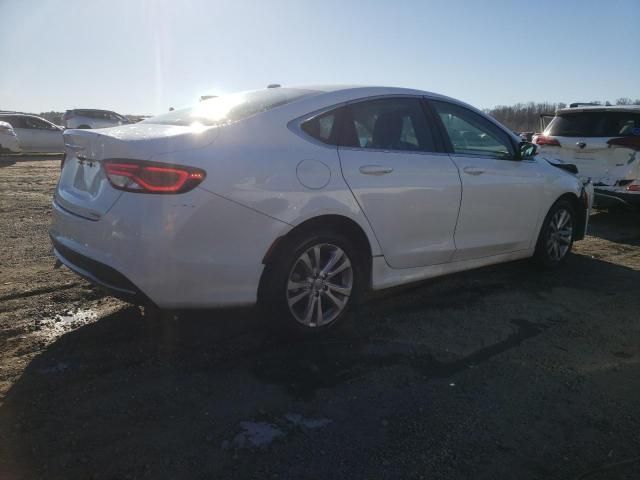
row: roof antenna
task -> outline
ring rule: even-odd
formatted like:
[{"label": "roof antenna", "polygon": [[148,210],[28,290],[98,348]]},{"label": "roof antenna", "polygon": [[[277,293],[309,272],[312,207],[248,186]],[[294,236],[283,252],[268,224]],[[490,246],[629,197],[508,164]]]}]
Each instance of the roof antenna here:
[{"label": "roof antenna", "polygon": [[281,84],[274,83],[272,84],[267,85],[267,88],[280,88],[281,86]]}]

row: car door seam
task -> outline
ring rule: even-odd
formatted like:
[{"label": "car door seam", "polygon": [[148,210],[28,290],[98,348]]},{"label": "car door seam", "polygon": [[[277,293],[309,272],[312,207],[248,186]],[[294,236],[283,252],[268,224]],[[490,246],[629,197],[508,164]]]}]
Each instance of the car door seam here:
[{"label": "car door seam", "polygon": [[362,214],[366,220],[375,239],[378,245],[379,251],[382,252],[382,256],[389,267],[392,268],[388,263],[383,251],[381,244],[371,222],[359,201],[357,197],[354,193],[349,183],[345,177],[342,164],[342,159],[340,155],[340,146],[336,146],[336,153],[337,153],[341,176],[345,184],[349,190],[354,200],[358,206]]}]

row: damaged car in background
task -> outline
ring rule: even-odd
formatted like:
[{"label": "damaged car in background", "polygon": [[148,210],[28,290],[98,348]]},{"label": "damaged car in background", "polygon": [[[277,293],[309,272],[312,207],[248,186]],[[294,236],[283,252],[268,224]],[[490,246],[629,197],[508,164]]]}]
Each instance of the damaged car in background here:
[{"label": "damaged car in background", "polygon": [[579,171],[579,177],[592,179],[595,190],[595,206],[603,208],[628,207],[640,209],[640,106],[593,106],[577,104],[577,107],[558,110],[555,116],[543,133],[534,137],[533,142],[538,145],[540,156],[554,162],[575,164]]}]

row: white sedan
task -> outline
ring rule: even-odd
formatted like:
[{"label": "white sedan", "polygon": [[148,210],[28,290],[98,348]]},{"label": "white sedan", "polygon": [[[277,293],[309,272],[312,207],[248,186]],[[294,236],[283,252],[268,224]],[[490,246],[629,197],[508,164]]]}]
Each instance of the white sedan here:
[{"label": "white sedan", "polygon": [[54,222],[50,232],[56,257],[71,269],[119,297],[167,308],[233,306],[260,303],[280,322],[303,331],[322,331],[340,322],[361,293],[482,266],[534,256],[549,268],[564,262],[574,242],[585,234],[593,187],[582,183],[566,165],[555,166],[535,156],[536,148],[478,110],[457,100],[428,92],[400,88],[315,86],[307,88],[273,88],[221,96],[135,124],[96,131],[76,130],[65,132],[66,155],[54,201]]},{"label": "white sedan", "polygon": [[16,113],[0,113],[0,121],[11,124],[16,134],[19,145],[19,151],[23,152],[44,153],[62,153],[64,149],[64,143],[62,135],[63,128],[35,115]]}]

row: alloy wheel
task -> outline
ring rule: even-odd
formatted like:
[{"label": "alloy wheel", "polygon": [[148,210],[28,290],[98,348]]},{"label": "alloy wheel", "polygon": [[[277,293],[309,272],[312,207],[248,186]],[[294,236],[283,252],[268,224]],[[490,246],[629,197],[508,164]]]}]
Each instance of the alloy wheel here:
[{"label": "alloy wheel", "polygon": [[559,261],[563,259],[569,250],[571,245],[573,228],[572,227],[572,219],[571,212],[563,208],[559,208],[554,214],[550,221],[546,245],[548,254],[551,259],[555,261]]},{"label": "alloy wheel", "polygon": [[319,327],[329,324],[334,320],[345,310],[352,292],[353,284],[353,269],[351,261],[343,249],[335,245],[327,243],[323,243],[312,246],[302,253],[294,263],[288,278],[286,293],[288,306],[296,321],[307,327]]}]

